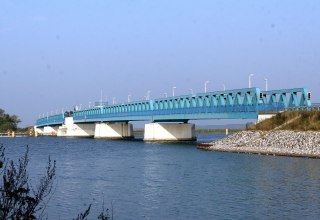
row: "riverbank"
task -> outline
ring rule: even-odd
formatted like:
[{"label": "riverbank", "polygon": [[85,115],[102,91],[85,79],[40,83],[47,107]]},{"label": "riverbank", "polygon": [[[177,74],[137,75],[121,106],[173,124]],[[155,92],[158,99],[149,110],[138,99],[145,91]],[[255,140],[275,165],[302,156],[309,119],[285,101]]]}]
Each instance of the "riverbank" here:
[{"label": "riverbank", "polygon": [[199,144],[197,148],[201,149],[215,151],[233,152],[244,153],[249,153],[271,155],[292,156],[307,157],[316,158],[320,158],[320,132],[316,131],[243,131],[238,133],[233,134],[221,140],[215,142],[204,144]]}]

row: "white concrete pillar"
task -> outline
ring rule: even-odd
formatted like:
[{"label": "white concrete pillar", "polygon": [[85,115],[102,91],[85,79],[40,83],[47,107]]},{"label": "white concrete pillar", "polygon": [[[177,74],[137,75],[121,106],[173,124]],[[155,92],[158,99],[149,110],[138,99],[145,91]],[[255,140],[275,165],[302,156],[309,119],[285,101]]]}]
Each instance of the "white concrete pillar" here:
[{"label": "white concrete pillar", "polygon": [[34,127],[34,128],[35,136],[36,134],[41,135],[43,134],[44,130],[43,128],[39,128],[35,126]]},{"label": "white concrete pillar", "polygon": [[194,124],[184,123],[148,123],[150,124],[145,124],[144,139],[144,141],[185,141],[196,140],[195,131],[195,126]]},{"label": "white concrete pillar", "polygon": [[94,137],[97,138],[116,139],[125,139],[132,138],[134,137],[133,132],[133,128],[132,124],[128,123],[96,123],[95,128],[95,133]]},{"label": "white concrete pillar", "polygon": [[91,123],[87,123],[89,124],[80,124],[64,125],[59,127],[58,134],[57,136],[74,137],[93,137],[95,132],[95,124]]},{"label": "white concrete pillar", "polygon": [[65,120],[64,125],[60,126],[57,133],[57,136],[68,137],[93,137],[95,132],[95,125],[94,123],[80,124],[74,124],[73,119],[72,117],[66,117]]},{"label": "white concrete pillar", "polygon": [[45,126],[43,129],[43,133],[41,134],[48,136],[57,136],[58,128],[58,126]]}]

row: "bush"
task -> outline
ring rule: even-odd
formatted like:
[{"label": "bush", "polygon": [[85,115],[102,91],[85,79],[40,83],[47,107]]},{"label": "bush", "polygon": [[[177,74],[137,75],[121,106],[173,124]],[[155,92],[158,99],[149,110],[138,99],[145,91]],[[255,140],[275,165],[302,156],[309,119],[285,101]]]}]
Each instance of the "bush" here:
[{"label": "bush", "polygon": [[1,171],[2,176],[0,184],[0,219],[34,219],[41,218],[49,198],[52,192],[52,188],[55,178],[56,161],[51,161],[50,156],[49,158],[46,173],[40,180],[38,187],[35,189],[31,187],[27,170],[29,160],[28,157],[28,146],[25,153],[18,161],[17,165],[11,160],[7,162],[4,154],[5,149],[2,145],[0,148],[0,157],[2,172]]}]

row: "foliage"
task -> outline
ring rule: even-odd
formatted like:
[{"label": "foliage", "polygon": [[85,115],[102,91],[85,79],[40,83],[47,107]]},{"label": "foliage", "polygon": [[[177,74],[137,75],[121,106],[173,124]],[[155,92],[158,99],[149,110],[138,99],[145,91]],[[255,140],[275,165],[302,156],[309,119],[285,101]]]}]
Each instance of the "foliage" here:
[{"label": "foliage", "polygon": [[3,169],[1,173],[2,179],[0,183],[0,219],[41,219],[44,210],[48,201],[47,198],[52,194],[52,188],[55,178],[56,161],[51,161],[50,156],[49,158],[46,173],[40,180],[40,182],[36,189],[32,188],[29,179],[27,168],[29,160],[28,157],[28,146],[25,153],[18,161],[17,165],[11,160],[6,163],[4,155],[4,147],[0,146],[0,159]]},{"label": "foliage", "polygon": [[91,206],[91,204],[90,204],[86,211],[83,213],[78,214],[77,218],[73,220],[85,220],[88,216],[90,212]]},{"label": "foliage", "polygon": [[[7,162],[4,153],[5,149],[1,144],[0,149],[0,202],[0,219],[13,219],[17,220],[28,219],[42,219],[44,211],[52,193],[53,184],[55,179],[56,162],[51,160],[49,157],[45,175],[41,178],[36,190],[30,185],[27,169],[29,160],[28,157],[28,145],[24,155],[18,160],[18,164],[16,164],[11,160]],[[99,215],[97,219],[106,220],[114,219],[109,216],[109,210],[104,208],[104,201],[103,204],[102,211]],[[90,213],[91,205],[82,213],[78,214],[76,220],[86,220]]]},{"label": "foliage", "polygon": [[12,115],[6,114],[4,110],[2,109],[0,109],[0,132],[15,131],[17,130],[17,125],[22,121],[16,115]]}]

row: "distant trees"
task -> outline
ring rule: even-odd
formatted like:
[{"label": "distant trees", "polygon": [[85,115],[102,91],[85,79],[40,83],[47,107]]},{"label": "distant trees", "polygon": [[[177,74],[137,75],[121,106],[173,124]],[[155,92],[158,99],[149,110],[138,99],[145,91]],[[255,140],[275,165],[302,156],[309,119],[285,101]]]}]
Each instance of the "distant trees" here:
[{"label": "distant trees", "polygon": [[0,132],[15,131],[17,130],[18,123],[22,122],[21,121],[16,115],[12,115],[6,114],[4,110],[2,109],[0,109]]}]

